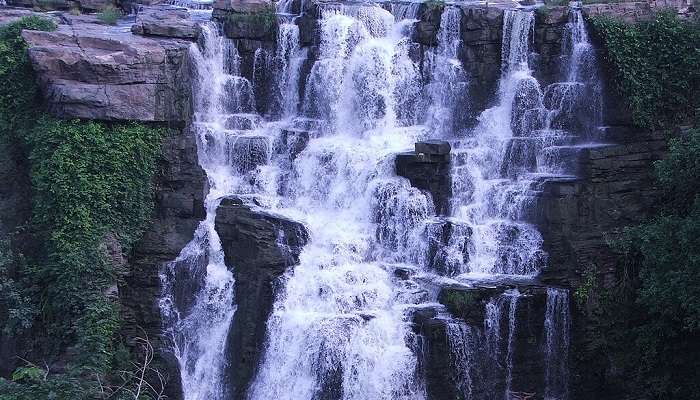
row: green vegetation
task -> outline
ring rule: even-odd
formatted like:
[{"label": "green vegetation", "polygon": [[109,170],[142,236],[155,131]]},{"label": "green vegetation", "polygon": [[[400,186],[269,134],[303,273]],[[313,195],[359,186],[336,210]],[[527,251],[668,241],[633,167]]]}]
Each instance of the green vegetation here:
[{"label": "green vegetation", "polygon": [[593,26],[603,42],[606,51],[605,58],[612,67],[618,91],[629,104],[635,124],[641,127],[652,128],[660,128],[694,121],[700,107],[700,22],[682,19],[671,12],[662,12],[657,14],[653,20],[630,24],[607,17],[597,17],[593,19]]},{"label": "green vegetation", "polygon": [[445,4],[445,0],[426,0],[425,3],[426,9],[430,10],[437,9],[435,8],[440,9],[444,8]]},{"label": "green vegetation", "polygon": [[671,140],[668,158],[656,164],[658,183],[664,194],[663,206],[657,215],[644,224],[626,229],[615,245],[619,252],[618,282],[611,289],[595,288],[599,298],[586,304],[592,306],[591,349],[592,359],[583,361],[590,369],[596,362],[606,379],[607,392],[619,393],[619,399],[700,399],[700,340],[700,282],[700,179],[700,129],[694,129],[684,138]]},{"label": "green vegetation", "polygon": [[478,301],[475,295],[467,291],[451,290],[448,289],[442,292],[440,296],[441,297],[440,302],[444,304],[450,312],[456,315],[462,315],[470,310],[475,304]]},{"label": "green vegetation", "polygon": [[[43,399],[121,398],[119,393],[144,382],[133,379],[131,355],[125,351],[118,336],[120,321],[118,303],[106,293],[118,282],[119,268],[110,255],[116,252],[128,253],[132,244],[139,238],[152,211],[152,179],[165,130],[133,123],[119,124],[74,120],[70,121],[58,120],[43,113],[35,80],[20,33],[22,29],[55,29],[54,23],[35,17],[28,17],[0,29],[0,139],[20,150],[29,164],[33,195],[32,216],[23,232],[37,248],[21,255],[22,245],[7,241],[0,243],[0,323],[8,334],[22,338],[31,328],[31,338],[25,345],[48,358],[32,361],[15,371],[10,381],[0,379],[0,400]],[[55,374],[44,364],[59,359],[65,363],[65,370]],[[150,346],[147,342],[140,347],[148,354]],[[138,398],[157,398],[157,393],[152,395]]]},{"label": "green vegetation", "polygon": [[236,25],[243,25],[256,28],[255,31],[272,32],[276,29],[277,22],[276,9],[272,6],[268,6],[258,11],[247,13],[235,13],[229,14],[228,18],[230,23]]},{"label": "green vegetation", "polygon": [[119,19],[121,18],[122,14],[121,10],[112,5],[109,5],[103,9],[97,16],[98,19],[104,23],[110,25],[116,25]]}]

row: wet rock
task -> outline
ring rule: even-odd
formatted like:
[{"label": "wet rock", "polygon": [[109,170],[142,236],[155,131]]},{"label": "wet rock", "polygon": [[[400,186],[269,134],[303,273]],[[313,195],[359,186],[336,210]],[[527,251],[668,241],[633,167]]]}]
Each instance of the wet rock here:
[{"label": "wet rock", "polygon": [[259,166],[267,164],[271,151],[271,147],[270,138],[263,136],[239,136],[232,138],[231,157],[232,166],[241,174],[247,173],[255,169]]},{"label": "wet rock", "polygon": [[442,12],[444,8],[444,5],[437,2],[433,3],[426,3],[421,4],[419,10],[419,20],[415,25],[412,40],[426,46],[437,46],[437,34],[439,30]]},{"label": "wet rock", "polygon": [[131,29],[133,33],[142,35],[159,36],[186,39],[196,39],[199,34],[199,28],[197,23],[191,19],[190,14],[187,9],[183,8],[165,5],[159,5],[157,6],[151,6],[141,7],[136,17],[136,22]]},{"label": "wet rock", "polygon": [[451,188],[449,142],[428,141],[416,143],[416,151],[397,154],[395,161],[395,166],[397,175],[407,178],[413,187],[430,192],[438,215],[446,215],[449,211],[449,199],[451,195]]},{"label": "wet rock", "polygon": [[472,233],[472,229],[467,225],[448,218],[439,218],[426,223],[424,232],[425,242],[425,251],[423,264],[440,275],[445,276],[454,276],[463,272],[461,268],[469,262],[469,243]]},{"label": "wet rock", "polygon": [[[431,400],[451,400],[457,398],[468,398],[479,400],[498,398],[505,395],[509,369],[512,378],[510,392],[532,393],[535,398],[543,398],[545,381],[545,354],[542,350],[545,342],[544,325],[547,290],[534,282],[514,282],[475,283],[471,286],[448,286],[440,290],[439,299],[447,309],[421,310],[413,314],[414,330],[423,337],[423,351],[420,358],[425,376],[427,398]],[[517,294],[512,292],[517,287]]]},{"label": "wet rock", "polygon": [[[541,273],[545,281],[568,286],[576,286],[581,280],[582,274],[594,264],[600,274],[610,274],[615,268],[615,257],[607,242],[620,227],[634,225],[650,214],[659,198],[653,171],[653,163],[664,156],[666,145],[663,134],[647,136],[647,141],[638,141],[626,144],[586,148],[578,154],[580,161],[578,168],[580,172],[578,179],[552,179],[545,182],[540,196],[535,207],[538,213],[536,221],[544,240],[544,246],[549,255],[548,267]],[[636,131],[638,137],[644,134]]]},{"label": "wet rock", "polygon": [[72,25],[60,25],[55,32],[23,31],[22,36],[30,45],[29,56],[36,72],[50,112],[59,117],[105,120],[171,121],[180,122],[189,121],[191,92],[190,75],[187,55],[190,42],[177,39],[151,39],[107,28],[101,25],[77,19]]},{"label": "wet rock", "polygon": [[270,314],[275,296],[275,289],[281,277],[288,268],[298,263],[301,249],[309,240],[307,231],[301,223],[254,209],[237,198],[225,198],[217,210],[215,226],[221,240],[227,266],[233,269],[235,280],[235,288],[237,308],[232,324],[236,329],[230,329],[227,348],[230,355],[228,373],[232,384],[236,389],[236,399],[244,399],[246,391],[258,364],[264,344],[267,320]]},{"label": "wet rock", "polygon": [[279,151],[288,154],[293,161],[307,146],[312,135],[308,130],[293,128],[290,128],[282,130],[280,138]]},{"label": "wet rock", "polygon": [[118,287],[122,317],[124,321],[121,333],[128,341],[136,337],[142,337],[144,329],[157,351],[160,363],[166,366],[165,370],[168,380],[167,393],[169,398],[180,399],[179,377],[178,364],[169,350],[170,340],[162,337],[162,323],[158,300],[161,294],[161,282],[159,274],[163,265],[175,259],[186,244],[190,242],[198,225],[205,215],[204,198],[207,189],[206,176],[198,163],[196,141],[193,133],[186,129],[180,133],[166,137],[162,146],[162,152],[154,179],[155,195],[155,203],[152,218],[145,231],[128,256],[128,266]]}]

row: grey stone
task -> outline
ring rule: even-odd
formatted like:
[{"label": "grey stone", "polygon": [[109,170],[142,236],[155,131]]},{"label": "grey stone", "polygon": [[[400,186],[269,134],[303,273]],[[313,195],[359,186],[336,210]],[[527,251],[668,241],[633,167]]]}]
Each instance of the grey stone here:
[{"label": "grey stone", "polygon": [[[433,154],[427,153],[408,152],[397,154],[395,160],[395,167],[397,175],[407,178],[413,186],[419,189],[427,191],[431,194],[438,215],[447,215],[449,212],[449,199],[451,195],[450,158],[450,153]],[[419,146],[418,143],[415,148],[432,149],[428,144]],[[444,150],[444,145],[441,150]]]},{"label": "grey stone", "polygon": [[157,6],[145,6],[140,8],[136,17],[136,23],[131,27],[132,32],[142,35],[159,36],[186,39],[196,39],[200,31],[198,24],[192,19],[188,10],[184,8],[165,5]]},{"label": "grey stone", "polygon": [[29,55],[51,112],[58,117],[104,120],[176,121],[184,122],[189,120],[191,90],[188,57],[189,42],[176,39],[153,39],[137,36],[130,33],[107,29],[103,26],[78,20],[71,25],[60,25],[55,32],[25,31],[21,35],[30,44]]}]

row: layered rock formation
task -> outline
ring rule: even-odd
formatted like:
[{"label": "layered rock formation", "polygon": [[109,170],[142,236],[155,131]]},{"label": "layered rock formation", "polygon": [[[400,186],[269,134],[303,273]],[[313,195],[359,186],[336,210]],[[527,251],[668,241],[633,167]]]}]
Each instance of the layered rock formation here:
[{"label": "layered rock formation", "polygon": [[396,174],[408,178],[412,186],[430,193],[438,215],[447,215],[449,211],[449,199],[451,195],[450,160],[450,144],[445,141],[426,141],[415,143],[415,152],[409,152],[398,154],[395,160]]},{"label": "layered rock formation", "polygon": [[77,18],[61,25],[54,32],[25,31],[22,36],[30,45],[29,55],[40,82],[50,112],[59,117],[104,120],[126,120],[166,122],[189,122],[191,89],[187,52],[190,42],[178,39],[155,39],[136,36],[117,28],[109,28],[96,23],[94,19]]},{"label": "layered rock formation", "polygon": [[234,270],[237,309],[232,324],[235,328],[230,330],[227,347],[230,357],[228,361],[229,367],[230,384],[236,389],[236,399],[245,399],[246,389],[256,370],[263,350],[267,321],[272,309],[276,291],[281,283],[280,279],[288,268],[298,263],[301,249],[309,240],[307,231],[300,223],[262,211],[257,211],[238,198],[228,198],[223,200],[217,210],[215,226],[221,240],[227,266]]},{"label": "layered rock formation", "polygon": [[134,245],[134,249],[128,257],[128,266],[119,286],[119,297],[123,319],[126,323],[122,333],[127,339],[143,336],[144,330],[163,359],[160,365],[167,374],[168,381],[167,392],[173,398],[177,398],[181,395],[179,387],[179,373],[176,360],[172,359],[169,350],[170,340],[162,337],[162,323],[158,300],[161,294],[161,280],[159,274],[163,264],[174,261],[186,244],[192,240],[195,230],[205,215],[204,198],[207,188],[206,175],[198,163],[196,140],[187,128],[181,132],[165,138],[154,183],[156,189],[154,211],[150,222],[141,239]]},{"label": "layered rock formation", "polygon": [[199,34],[199,30],[198,23],[192,19],[190,14],[187,9],[165,5],[158,6],[145,6],[140,8],[136,18],[136,22],[131,28],[132,32],[140,35],[176,38],[193,40],[197,38]]}]

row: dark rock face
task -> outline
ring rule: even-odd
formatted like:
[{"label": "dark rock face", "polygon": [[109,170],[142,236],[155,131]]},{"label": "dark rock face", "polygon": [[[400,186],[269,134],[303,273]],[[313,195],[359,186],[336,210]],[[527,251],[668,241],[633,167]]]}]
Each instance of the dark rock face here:
[{"label": "dark rock face", "polygon": [[[498,7],[462,6],[462,44],[459,57],[469,77],[470,109],[478,112],[488,107],[490,102],[494,99],[501,72],[501,57],[503,14],[503,9]],[[469,115],[472,119],[479,115]]]},{"label": "dark rock face", "polygon": [[395,163],[397,175],[407,178],[414,187],[429,192],[432,196],[436,211],[438,215],[447,215],[449,211],[449,198],[451,194],[450,161],[450,146],[448,142],[440,141],[428,141],[416,143],[414,152],[401,153],[396,156]]},{"label": "dark rock face", "polygon": [[438,45],[437,36],[441,20],[441,15],[445,5],[435,4],[428,4],[424,3],[420,6],[419,13],[419,19],[414,28],[412,40],[420,44],[427,46],[434,46]]},{"label": "dark rock face", "polygon": [[191,19],[188,9],[164,5],[159,6],[141,7],[136,18],[136,22],[131,29],[133,33],[142,35],[159,36],[186,39],[196,39],[199,34],[199,28],[197,23]]},{"label": "dark rock face", "polygon": [[578,286],[581,274],[587,269],[595,265],[599,273],[609,273],[615,268],[613,255],[607,244],[606,237],[622,227],[638,223],[648,215],[658,198],[653,171],[653,162],[663,157],[667,146],[663,134],[656,133],[634,143],[588,148],[581,154],[580,177],[575,179],[549,180],[543,184],[541,196],[536,207],[538,213],[537,222],[544,239],[545,250],[550,254],[548,266],[542,273],[543,280],[569,286]]},{"label": "dark rock face", "polygon": [[118,289],[123,319],[125,323],[122,333],[127,339],[144,335],[140,328],[144,329],[162,358],[161,363],[166,366],[166,372],[169,378],[167,393],[169,398],[180,399],[179,374],[176,362],[168,352],[169,343],[162,338],[162,324],[158,301],[161,291],[159,273],[162,265],[175,259],[187,243],[192,240],[195,230],[205,215],[204,198],[207,188],[205,173],[198,164],[196,144],[193,134],[187,129],[180,134],[165,138],[154,186],[156,188],[154,213],[149,226],[128,257],[129,266]]},{"label": "dark rock face", "polygon": [[263,349],[267,320],[272,308],[275,296],[275,288],[287,268],[298,263],[302,247],[309,241],[308,234],[302,224],[261,211],[254,210],[237,198],[227,198],[222,201],[217,211],[215,227],[220,237],[224,251],[226,264],[232,268],[234,273],[237,308],[228,337],[229,369],[230,382],[236,393],[234,399],[245,399],[246,391],[258,365]]},{"label": "dark rock face", "polygon": [[[442,310],[420,310],[414,314],[414,328],[423,338],[422,364],[424,372],[428,400],[449,400],[462,398],[483,399],[501,398],[508,389],[511,394],[526,393],[537,399],[543,398],[545,382],[545,362],[543,348],[545,344],[544,321],[547,292],[545,288],[536,284],[526,285],[503,282],[490,285],[481,285],[473,287],[451,286],[440,289],[439,299],[446,307],[447,314]],[[518,289],[517,297],[507,290]]]},{"label": "dark rock face", "polygon": [[76,19],[71,25],[60,25],[55,32],[23,31],[23,37],[31,46],[29,53],[32,64],[37,74],[50,111],[58,117],[103,120],[170,121],[185,122],[189,120],[191,91],[188,55],[189,42],[177,39],[151,39],[116,31],[111,31],[100,25]]}]

